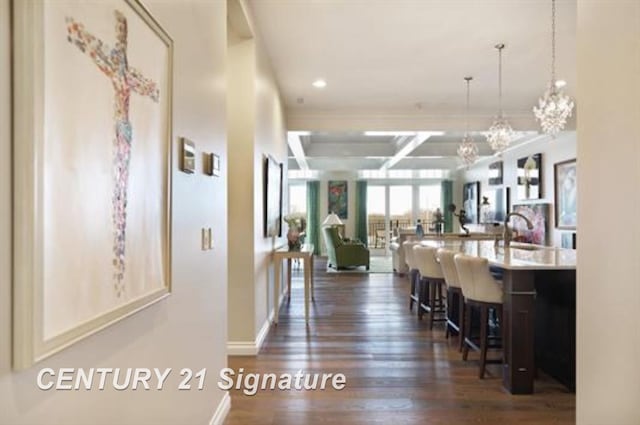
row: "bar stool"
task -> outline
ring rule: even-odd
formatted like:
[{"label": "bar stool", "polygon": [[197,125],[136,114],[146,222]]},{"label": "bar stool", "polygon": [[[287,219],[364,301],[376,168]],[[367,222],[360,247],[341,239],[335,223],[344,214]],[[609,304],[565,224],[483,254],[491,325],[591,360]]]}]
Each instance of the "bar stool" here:
[{"label": "bar stool", "polygon": [[414,261],[413,251],[413,247],[420,243],[413,241],[404,241],[402,246],[404,251],[404,255],[405,261],[409,270],[408,275],[409,280],[410,284],[410,295],[409,308],[411,312],[413,307],[414,302],[419,304],[419,294],[418,290],[416,283],[418,279],[418,271]]},{"label": "bar stool", "polygon": [[[419,288],[420,297],[419,308],[419,317],[422,317],[422,312],[425,311],[429,313],[429,324],[431,330],[433,326],[434,321],[446,321],[446,312],[442,289],[445,284],[444,276],[441,268],[436,259],[437,248],[428,246],[418,245],[413,247],[413,253],[414,261],[420,273]],[[442,313],[444,317],[436,319],[434,315],[438,313]]]},{"label": "bar stool", "polygon": [[[439,248],[436,255],[442,269],[447,288],[446,319],[446,332],[445,336],[448,337],[451,329],[459,334],[459,351],[462,351],[464,340],[464,299],[460,282],[454,259],[457,252],[442,248]],[[454,313],[457,313],[457,321],[454,317]]]},{"label": "bar stool", "polygon": [[[454,260],[460,281],[465,303],[464,337],[463,360],[467,360],[469,348],[480,351],[480,363],[479,378],[484,379],[486,363],[502,363],[503,360],[487,361],[487,348],[500,348],[500,345],[490,345],[490,338],[488,330],[489,309],[495,309],[501,328],[501,334],[504,334],[503,317],[503,291],[501,283],[495,280],[490,271],[487,259],[460,254],[456,254]],[[479,308],[480,312],[480,346],[474,343],[471,334],[471,306]],[[504,341],[504,337],[500,338]]]}]

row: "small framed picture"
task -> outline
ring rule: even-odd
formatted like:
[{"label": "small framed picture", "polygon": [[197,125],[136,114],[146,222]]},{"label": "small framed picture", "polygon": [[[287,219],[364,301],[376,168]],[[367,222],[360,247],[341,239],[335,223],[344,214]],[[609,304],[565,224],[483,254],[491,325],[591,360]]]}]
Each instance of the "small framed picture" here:
[{"label": "small framed picture", "polygon": [[204,174],[211,176],[220,176],[220,158],[218,154],[212,153],[203,153]]},{"label": "small framed picture", "polygon": [[220,176],[220,168],[221,170],[220,162],[220,158],[218,154],[212,153],[210,158],[211,164],[211,168],[212,174],[210,175],[216,176]]},{"label": "small framed picture", "polygon": [[196,152],[195,147],[195,143],[185,138],[182,138],[182,146],[181,165],[181,169],[183,172],[191,174],[195,172],[195,154]]}]

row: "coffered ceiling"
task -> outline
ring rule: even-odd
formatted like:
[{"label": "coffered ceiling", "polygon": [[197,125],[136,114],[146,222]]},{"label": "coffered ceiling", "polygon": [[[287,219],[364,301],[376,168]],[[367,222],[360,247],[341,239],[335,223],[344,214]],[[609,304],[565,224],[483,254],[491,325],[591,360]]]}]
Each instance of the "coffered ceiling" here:
[{"label": "coffered ceiling", "polygon": [[[465,75],[472,75],[470,118],[472,131],[486,131],[497,109],[497,53],[493,45],[501,41],[507,45],[503,55],[503,107],[515,130],[524,131],[538,130],[530,110],[544,90],[550,77],[551,0],[252,0],[249,4],[254,20],[254,28],[261,37],[268,52],[284,101],[291,129],[312,131],[311,136],[303,136],[302,145],[310,168],[377,167],[396,154],[399,148],[398,138],[378,139],[362,135],[362,131],[370,129],[444,131],[444,135],[431,137],[392,167],[404,168],[439,166],[454,163],[455,148],[464,130],[465,114]],[[557,78],[567,81],[566,91],[573,97],[576,79],[575,52],[576,0],[557,0]],[[310,83],[319,78],[327,80],[327,88],[315,89]],[[489,154],[484,143],[480,143],[482,153]]]}]

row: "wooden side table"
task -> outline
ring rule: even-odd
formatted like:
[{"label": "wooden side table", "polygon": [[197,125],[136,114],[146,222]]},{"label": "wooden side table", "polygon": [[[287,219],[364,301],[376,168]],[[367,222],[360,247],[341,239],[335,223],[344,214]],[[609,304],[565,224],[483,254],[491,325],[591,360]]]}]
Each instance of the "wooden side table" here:
[{"label": "wooden side table", "polygon": [[274,322],[277,326],[279,314],[280,289],[282,260],[287,259],[287,292],[289,301],[291,296],[291,265],[293,259],[300,259],[303,261],[304,273],[304,292],[305,314],[305,321],[308,322],[309,318],[309,305],[310,299],[314,299],[313,276],[314,259],[313,258],[314,246],[311,244],[303,244],[299,251],[289,251],[286,246],[273,251],[274,275]]}]

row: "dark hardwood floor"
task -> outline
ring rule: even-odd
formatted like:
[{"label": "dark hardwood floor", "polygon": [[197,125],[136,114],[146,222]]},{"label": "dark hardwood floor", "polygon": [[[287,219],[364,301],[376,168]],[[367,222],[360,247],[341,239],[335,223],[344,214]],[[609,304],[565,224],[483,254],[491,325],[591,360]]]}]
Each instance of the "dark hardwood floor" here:
[{"label": "dark hardwood floor", "polygon": [[250,397],[237,390],[231,390],[231,409],[225,425],[270,424],[274,425],[303,424],[498,424],[575,424],[575,395],[551,379],[541,374],[535,382],[535,395],[512,396],[502,388],[499,365],[488,365],[486,379],[478,380],[478,354],[471,352],[467,362],[463,362],[457,348],[457,339],[445,339],[443,323],[436,324],[433,331],[429,331],[427,320],[418,321],[416,314],[408,311],[408,284],[406,279],[388,274],[328,274],[324,272],[326,261],[317,259],[315,275],[315,298],[308,327],[304,323],[302,271],[295,272],[291,303],[283,302],[278,327],[272,327],[258,357],[230,357],[228,366],[237,371],[242,367],[246,373],[295,373],[300,369],[309,373],[344,373],[348,383],[343,390],[305,391],[263,390]]}]

